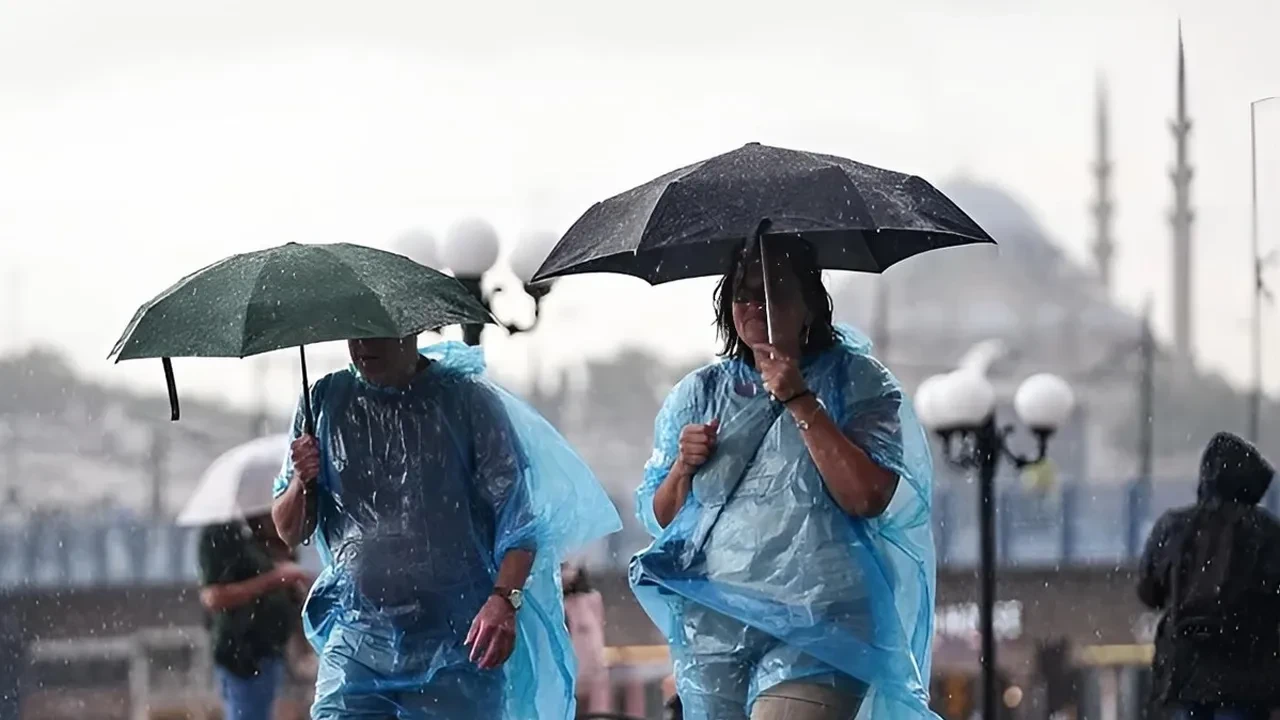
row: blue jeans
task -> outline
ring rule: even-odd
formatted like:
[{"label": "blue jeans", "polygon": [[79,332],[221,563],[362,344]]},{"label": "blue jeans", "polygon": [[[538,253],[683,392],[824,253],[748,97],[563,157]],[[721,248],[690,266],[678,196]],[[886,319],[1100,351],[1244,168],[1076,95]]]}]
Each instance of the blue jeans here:
[{"label": "blue jeans", "polygon": [[1172,716],[1177,720],[1267,720],[1269,713],[1265,711],[1217,707],[1205,705],[1190,705],[1176,708]]},{"label": "blue jeans", "polygon": [[281,658],[262,660],[259,675],[248,678],[238,676],[215,664],[215,675],[223,705],[225,720],[271,720],[275,696],[283,678],[284,664]]}]

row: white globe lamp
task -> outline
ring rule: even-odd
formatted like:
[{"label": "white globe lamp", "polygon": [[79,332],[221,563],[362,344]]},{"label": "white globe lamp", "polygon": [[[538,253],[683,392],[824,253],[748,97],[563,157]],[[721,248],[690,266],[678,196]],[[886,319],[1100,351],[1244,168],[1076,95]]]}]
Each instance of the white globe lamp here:
[{"label": "white globe lamp", "polygon": [[452,225],[446,235],[446,241],[441,249],[440,258],[442,264],[460,278],[479,279],[494,266],[498,258],[500,244],[497,232],[489,222],[478,218],[466,218]]},{"label": "white globe lamp", "polygon": [[1075,402],[1074,394],[1067,382],[1059,376],[1048,373],[1040,373],[1027,378],[1017,390],[1014,399],[1014,408],[1019,418],[1034,431],[1045,433],[1056,431],[1067,419],[1073,410]]},{"label": "white globe lamp", "polygon": [[523,285],[528,285],[559,238],[554,233],[546,232],[525,233],[511,253],[510,264],[512,271]]},{"label": "white globe lamp", "polygon": [[940,390],[932,401],[936,406],[933,411],[937,417],[937,428],[941,430],[972,429],[981,426],[990,416],[994,410],[995,402],[995,390],[989,381],[979,370],[961,369],[948,374],[940,386]]},{"label": "white globe lamp", "polygon": [[914,405],[917,416],[920,422],[927,428],[933,429],[938,427],[937,421],[938,417],[937,400],[946,376],[941,374],[927,377],[916,389]]},{"label": "white globe lamp", "polygon": [[420,264],[437,270],[441,267],[437,243],[434,237],[423,229],[412,229],[399,236],[393,243],[393,250],[410,258]]}]

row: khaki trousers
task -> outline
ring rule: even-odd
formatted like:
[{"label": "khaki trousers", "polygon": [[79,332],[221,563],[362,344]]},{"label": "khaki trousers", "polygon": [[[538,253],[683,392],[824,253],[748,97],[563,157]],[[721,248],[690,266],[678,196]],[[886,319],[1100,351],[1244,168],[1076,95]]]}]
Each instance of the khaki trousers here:
[{"label": "khaki trousers", "polygon": [[862,697],[833,686],[794,681],[782,683],[759,694],[752,707],[750,720],[854,720],[862,702]]}]

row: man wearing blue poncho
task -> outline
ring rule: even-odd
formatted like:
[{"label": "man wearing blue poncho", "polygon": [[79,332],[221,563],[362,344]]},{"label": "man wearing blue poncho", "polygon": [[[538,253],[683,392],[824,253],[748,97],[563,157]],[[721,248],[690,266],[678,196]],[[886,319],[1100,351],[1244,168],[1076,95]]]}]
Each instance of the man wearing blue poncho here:
[{"label": "man wearing blue poncho", "polygon": [[[929,717],[927,685],[932,630],[935,563],[930,524],[931,464],[926,439],[897,380],[868,354],[869,344],[850,330],[833,327],[831,305],[811,246],[791,237],[784,248],[770,254],[770,273],[762,273],[758,253],[740,254],[717,289],[717,317],[726,359],[689,374],[669,395],[655,423],[655,447],[636,497],[640,518],[656,539],[632,561],[632,586],[648,613],[669,640],[684,718],[700,720],[845,720],[861,714],[873,718]],[[770,344],[763,277],[769,277],[774,341]]]},{"label": "man wearing blue poncho", "polygon": [[566,553],[619,527],[616,511],[588,469],[564,441],[535,411],[483,378],[481,352],[452,342],[418,351],[415,338],[350,341],[352,368],[320,379],[310,393],[316,416],[316,437],[304,435],[302,413],[295,419],[291,455],[275,485],[274,519],[282,537],[292,545],[314,536],[325,565],[304,608],[304,625],[320,659],[312,718],[474,718],[478,720],[568,719],[573,713],[574,659],[565,625],[557,569]]}]

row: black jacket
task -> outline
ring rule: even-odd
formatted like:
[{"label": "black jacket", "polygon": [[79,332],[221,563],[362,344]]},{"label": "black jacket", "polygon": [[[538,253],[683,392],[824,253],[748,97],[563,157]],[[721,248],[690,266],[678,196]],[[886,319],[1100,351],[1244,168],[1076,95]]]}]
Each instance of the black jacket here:
[{"label": "black jacket", "polygon": [[1158,520],[1144,550],[1139,569],[1138,596],[1145,605],[1163,612],[1157,632],[1153,673],[1153,698],[1161,704],[1202,704],[1263,708],[1280,707],[1280,521],[1259,506],[1275,471],[1252,445],[1233,435],[1221,432],[1212,439],[1202,457],[1197,504],[1167,512]]}]

